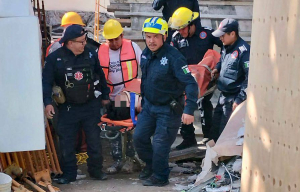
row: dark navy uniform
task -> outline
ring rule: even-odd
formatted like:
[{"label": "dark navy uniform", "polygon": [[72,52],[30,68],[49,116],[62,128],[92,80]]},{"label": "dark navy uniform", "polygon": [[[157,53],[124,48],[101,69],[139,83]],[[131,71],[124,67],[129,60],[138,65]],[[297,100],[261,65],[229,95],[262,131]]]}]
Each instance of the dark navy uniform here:
[{"label": "dark navy uniform", "polygon": [[220,61],[217,65],[216,68],[220,73],[217,84],[218,88],[221,92],[216,108],[214,112],[212,132],[211,131],[212,138],[216,141],[219,137],[226,125],[232,112],[232,106],[234,102],[238,104],[242,103],[247,98],[246,89],[248,85],[248,72],[249,68],[250,46],[244,40],[238,37],[237,41],[232,45],[223,47]]},{"label": "dark navy uniform", "polygon": [[[223,45],[219,38],[213,36],[212,34],[213,30],[209,28],[198,26],[200,25],[196,25],[196,31],[192,37],[183,38],[178,31],[175,34],[174,32],[171,44],[179,50],[187,59],[189,65],[198,64],[203,58],[208,49],[213,49],[213,46],[216,45],[220,47]],[[205,138],[210,138],[209,134],[212,124],[212,118],[213,108],[212,104],[210,100],[213,94],[212,93],[204,97],[204,98],[200,104],[200,113],[203,133]],[[193,125],[183,125],[181,130],[181,134],[185,141],[195,142],[195,136],[194,129]]]},{"label": "dark navy uniform", "polygon": [[[170,148],[176,137],[181,122],[182,112],[177,113],[170,108],[170,103],[173,99],[176,100],[183,105],[183,93],[186,92],[186,104],[184,107],[183,113],[192,115],[197,108],[197,103],[196,105],[198,89],[197,84],[188,69],[186,60],[178,50],[166,43],[155,53],[152,53],[147,47],[143,52],[141,58],[142,81],[141,86],[141,93],[143,98],[142,105],[142,111],[138,116],[138,120],[134,135],[134,144],[139,157],[146,163],[146,167],[153,170],[154,177],[161,180],[167,180],[169,175],[169,170],[168,163]],[[153,136],[152,145],[150,137]]]},{"label": "dark navy uniform", "polygon": [[[88,145],[87,152],[89,156],[88,161],[88,170],[90,174],[95,176],[102,170],[102,156],[100,138],[100,130],[97,125],[100,121],[100,115],[101,99],[108,100],[110,91],[106,84],[105,76],[102,70],[96,53],[88,48],[85,48],[83,53],[76,56],[67,48],[64,46],[51,54],[46,59],[45,66],[43,70],[43,90],[44,104],[46,106],[52,103],[52,87],[54,83],[62,88],[67,101],[59,106],[58,124],[57,129],[60,141],[61,158],[64,177],[70,180],[75,180],[77,173],[77,161],[75,155],[75,148],[76,138],[81,125],[86,135],[86,140]],[[102,93],[102,95],[95,99],[94,90],[94,81],[99,80],[100,84],[98,87]]]},{"label": "dark navy uniform", "polygon": [[[200,13],[199,9],[199,5],[198,0],[154,0],[152,5],[153,9],[157,11],[163,7],[162,13],[163,15],[163,19],[168,22],[169,20],[169,19],[176,10],[181,7],[185,7],[191,10],[191,11]],[[169,43],[171,41],[172,35],[175,31],[169,28],[169,34],[166,42],[168,42]],[[200,19],[200,17],[199,17],[193,22],[201,24]]]}]

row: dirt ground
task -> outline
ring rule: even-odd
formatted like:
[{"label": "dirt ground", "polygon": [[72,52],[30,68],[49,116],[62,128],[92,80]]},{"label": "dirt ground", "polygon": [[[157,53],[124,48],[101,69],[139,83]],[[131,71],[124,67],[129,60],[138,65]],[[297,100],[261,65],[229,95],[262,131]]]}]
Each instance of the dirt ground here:
[{"label": "dirt ground", "polygon": [[[192,183],[187,180],[189,179],[187,178],[195,174],[185,174],[171,171],[170,178],[170,184],[164,187],[147,187],[143,186],[141,181],[138,179],[139,171],[137,171],[131,174],[120,173],[112,175],[108,175],[108,180],[104,181],[94,180],[88,176],[87,172],[87,168],[86,164],[84,164],[79,166],[79,168],[85,175],[86,173],[86,178],[73,182],[67,185],[59,185],[54,183],[54,186],[59,187],[62,192],[83,192],[92,191],[115,192],[141,192],[139,191],[146,192],[150,192],[156,191],[154,192],[173,191],[182,191],[175,188],[179,184],[187,186],[187,185]],[[110,149],[109,144],[107,140],[103,140],[102,144],[103,146],[104,164],[103,162],[104,170],[112,163],[112,159],[110,153]]]}]

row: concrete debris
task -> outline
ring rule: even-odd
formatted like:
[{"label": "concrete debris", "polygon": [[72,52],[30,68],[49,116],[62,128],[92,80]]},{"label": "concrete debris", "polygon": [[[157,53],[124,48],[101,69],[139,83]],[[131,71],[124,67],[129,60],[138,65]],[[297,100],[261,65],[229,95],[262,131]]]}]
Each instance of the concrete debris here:
[{"label": "concrete debris", "polygon": [[193,182],[197,179],[197,175],[195,174],[196,175],[189,176],[188,179],[189,182]]},{"label": "concrete debris", "polygon": [[192,162],[188,163],[183,163],[182,167],[187,168],[196,168],[196,167],[195,163],[190,163]]},{"label": "concrete debris", "polygon": [[239,138],[239,139],[236,143],[237,146],[242,146],[244,142],[244,138]]},{"label": "concrete debris", "polygon": [[187,186],[179,184],[175,184],[175,187],[171,188],[174,190],[179,191],[184,191],[189,189],[189,186]]},{"label": "concrete debris", "polygon": [[182,173],[183,173],[187,174],[192,173],[193,170],[189,168],[178,167],[177,165],[177,167],[173,167],[171,170],[171,172]]},{"label": "concrete debris", "polygon": [[235,172],[241,173],[242,165],[242,159],[237,159],[234,163],[232,167],[232,170]]},{"label": "concrete debris", "polygon": [[174,178],[170,178],[169,181],[171,182],[175,182],[175,183],[179,181],[181,179],[177,177],[172,177]]},{"label": "concrete debris", "polygon": [[177,167],[179,166],[175,163],[169,163],[169,168]]},{"label": "concrete debris", "polygon": [[230,191],[230,186],[224,186],[217,188],[213,188],[207,187],[205,188],[206,192],[223,192]]}]

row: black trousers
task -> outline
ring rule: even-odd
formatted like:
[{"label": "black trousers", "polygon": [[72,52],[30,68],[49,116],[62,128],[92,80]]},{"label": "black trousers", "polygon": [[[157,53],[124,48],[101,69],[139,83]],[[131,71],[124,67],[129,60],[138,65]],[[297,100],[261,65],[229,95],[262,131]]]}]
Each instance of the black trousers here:
[{"label": "black trousers", "polygon": [[220,136],[226,125],[232,113],[232,107],[236,94],[232,95],[224,95],[224,93],[221,93],[219,97],[217,105],[214,111],[212,128],[210,133],[211,139],[212,139],[216,142]]},{"label": "black trousers", "polygon": [[89,173],[94,173],[102,170],[102,164],[103,160],[102,155],[102,150],[100,138],[100,129],[97,124],[100,122],[100,109],[101,105],[100,100],[95,99],[85,104],[70,104],[66,103],[59,106],[59,113],[57,131],[58,131],[61,154],[61,165],[64,176],[70,179],[75,179],[77,174],[77,160],[75,155],[76,151],[76,141],[78,132],[82,129],[79,129],[82,127],[86,135],[87,147],[87,153],[89,157],[87,160],[88,170]]},{"label": "black trousers", "polygon": [[[199,110],[200,110],[201,121],[203,134],[204,134],[204,138],[210,138],[210,132],[212,125],[212,118],[213,108],[212,104],[210,100],[212,98],[213,94],[213,93],[210,94],[204,97],[200,104]],[[184,140],[196,139],[195,138],[195,132],[194,134],[195,129],[193,125],[194,124],[185,125],[187,124],[182,124],[182,126],[180,132]]]}]

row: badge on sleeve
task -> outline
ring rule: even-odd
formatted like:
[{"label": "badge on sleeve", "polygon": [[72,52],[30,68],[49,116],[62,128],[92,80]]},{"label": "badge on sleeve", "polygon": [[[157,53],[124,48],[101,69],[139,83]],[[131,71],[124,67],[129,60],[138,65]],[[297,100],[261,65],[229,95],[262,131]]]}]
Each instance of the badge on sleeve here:
[{"label": "badge on sleeve", "polygon": [[79,71],[74,74],[74,78],[78,81],[82,80],[83,78],[83,73],[82,73]]},{"label": "badge on sleeve", "polygon": [[182,69],[185,75],[186,74],[190,73],[190,71],[187,65],[186,65],[182,67]]},{"label": "badge on sleeve", "polygon": [[163,57],[160,61],[161,65],[165,66],[168,62],[168,59],[165,57]]},{"label": "badge on sleeve", "polygon": [[235,59],[238,57],[238,51],[236,49],[231,55],[232,58]]},{"label": "badge on sleeve", "polygon": [[244,62],[244,66],[245,68],[249,68],[249,61],[245,61],[247,62]]},{"label": "badge on sleeve", "polygon": [[173,46],[174,46],[174,44],[171,40],[170,45]]},{"label": "badge on sleeve", "polygon": [[207,37],[207,33],[204,31],[202,31],[199,36],[201,40],[202,39],[205,39]]}]

